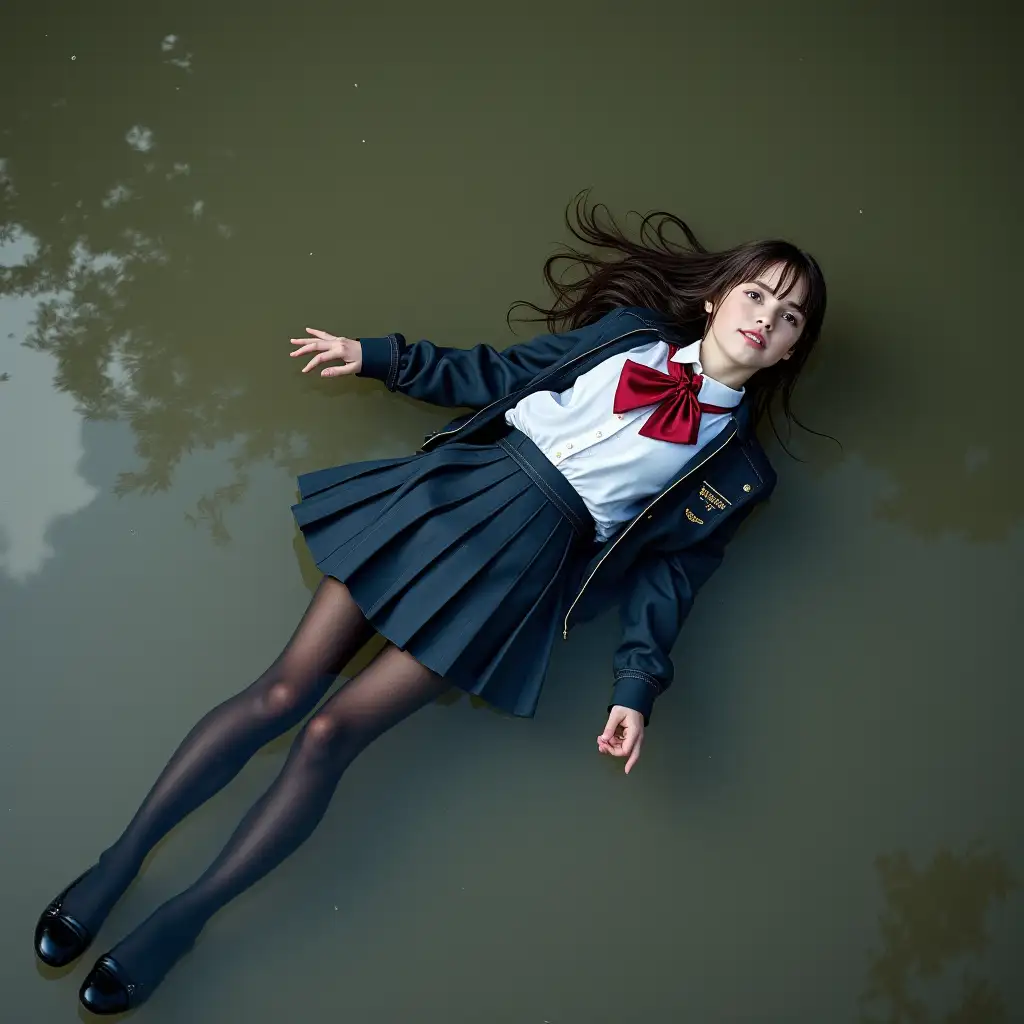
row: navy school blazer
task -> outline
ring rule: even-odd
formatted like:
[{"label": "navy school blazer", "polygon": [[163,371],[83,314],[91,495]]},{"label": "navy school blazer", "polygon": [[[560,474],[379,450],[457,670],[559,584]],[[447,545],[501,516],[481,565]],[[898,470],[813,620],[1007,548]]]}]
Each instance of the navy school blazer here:
[{"label": "navy school blazer", "polygon": [[[623,634],[613,660],[614,683],[610,704],[639,710],[648,724],[655,699],[671,685],[674,671],[670,653],[698,591],[723,560],[725,546],[749,512],[775,488],[776,475],[754,434],[747,400],[732,413],[726,426],[684,466],[660,494],[648,500],[643,511],[604,542],[597,542],[573,600],[564,608],[563,639],[574,622],[585,621],[618,602]],[[658,339],[684,346],[702,337],[696,325],[679,329],[656,311],[641,307],[618,307],[593,323],[565,333],[543,334],[500,351],[483,343],[470,349],[442,348],[425,339],[409,345],[399,332],[379,338],[361,338],[362,364],[359,376],[380,379],[388,389],[432,404],[473,410],[426,437],[421,452],[453,440],[486,439],[488,431],[504,427],[504,413],[527,395],[539,390],[563,391],[605,358]]]}]

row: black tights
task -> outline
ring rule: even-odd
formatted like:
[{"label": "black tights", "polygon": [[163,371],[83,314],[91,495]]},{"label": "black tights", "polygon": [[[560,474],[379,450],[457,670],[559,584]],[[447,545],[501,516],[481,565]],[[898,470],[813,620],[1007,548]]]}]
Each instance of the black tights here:
[{"label": "black tights", "polygon": [[[213,914],[289,856],[311,835],[326,810],[343,771],[369,742],[443,692],[448,684],[389,643],[370,664],[324,704],[297,735],[283,769],[269,789],[248,812],[217,858],[193,885],[167,902],[110,952],[136,982],[153,986],[192,943]],[[69,892],[63,908],[95,932],[137,873],[147,853],[177,823],[228,783],[260,747],[292,727],[318,703],[338,673],[374,633],[344,586],[326,576],[284,652],[255,683],[206,714],[179,746],[123,834],[101,855],[95,869]]]}]

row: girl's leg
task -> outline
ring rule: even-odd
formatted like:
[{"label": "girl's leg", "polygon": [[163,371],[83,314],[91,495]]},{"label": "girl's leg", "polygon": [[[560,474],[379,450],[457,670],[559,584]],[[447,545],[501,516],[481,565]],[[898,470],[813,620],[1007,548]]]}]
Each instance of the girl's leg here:
[{"label": "girl's leg", "polygon": [[100,857],[96,867],[66,895],[62,909],[94,934],[139,870],[147,854],[170,829],[226,785],[261,747],[299,722],[316,705],[341,670],[374,633],[342,582],[325,576],[286,648],[266,672],[247,688],[216,707],[199,721],[179,746],[122,835]]},{"label": "girl's leg", "polygon": [[211,915],[278,865],[310,836],[326,811],[344,769],[376,737],[444,692],[449,685],[406,653],[388,644],[365,669],[355,676],[308,721],[295,740],[282,771],[266,793],[252,807],[215,861],[191,887],[167,901],[108,954],[118,964],[118,976],[94,971],[83,986],[82,999],[89,1008],[124,1008],[130,1003],[122,985],[128,979],[138,987],[131,1006],[144,999],[172,965],[191,946]]}]

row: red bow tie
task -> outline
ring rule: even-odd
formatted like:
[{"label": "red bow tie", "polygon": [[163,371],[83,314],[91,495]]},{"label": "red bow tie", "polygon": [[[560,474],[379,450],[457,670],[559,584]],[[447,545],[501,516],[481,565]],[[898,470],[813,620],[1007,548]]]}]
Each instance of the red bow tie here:
[{"label": "red bow tie", "polygon": [[702,410],[717,413],[731,412],[730,408],[716,406],[699,402],[698,397],[703,380],[703,375],[693,373],[681,362],[672,360],[679,348],[669,345],[668,374],[627,359],[617,385],[612,411],[619,413],[658,402],[658,408],[653,411],[639,432],[641,436],[690,445],[697,441]]}]

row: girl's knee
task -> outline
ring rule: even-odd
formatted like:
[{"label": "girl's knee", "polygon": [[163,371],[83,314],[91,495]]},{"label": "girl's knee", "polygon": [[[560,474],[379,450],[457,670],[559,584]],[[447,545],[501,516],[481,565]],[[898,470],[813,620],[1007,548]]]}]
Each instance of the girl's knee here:
[{"label": "girl's knee", "polygon": [[359,742],[356,732],[342,716],[329,714],[325,711],[320,711],[307,722],[296,741],[305,753],[312,756],[327,755],[334,757],[347,751],[354,753],[359,749]]},{"label": "girl's knee", "polygon": [[294,722],[300,719],[313,708],[323,691],[307,682],[289,678],[275,673],[263,679],[258,689],[257,702],[259,714],[268,721]]}]

